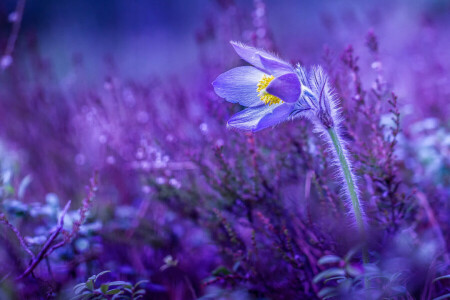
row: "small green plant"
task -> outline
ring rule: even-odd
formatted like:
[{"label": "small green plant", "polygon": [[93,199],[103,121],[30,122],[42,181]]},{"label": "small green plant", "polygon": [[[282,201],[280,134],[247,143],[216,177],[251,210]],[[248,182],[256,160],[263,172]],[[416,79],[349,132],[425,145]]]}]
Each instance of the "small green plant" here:
[{"label": "small green plant", "polygon": [[[406,295],[406,290],[403,286],[401,280],[401,273],[389,274],[380,270],[375,264],[365,264],[363,269],[360,264],[355,264],[351,262],[353,256],[358,252],[357,248],[353,249],[343,258],[333,255],[325,255],[319,259],[318,264],[329,267],[312,278],[315,284],[323,283],[324,287],[319,291],[318,296],[322,299],[329,299],[335,297],[345,297],[354,296],[362,297],[370,291],[374,298],[365,298],[368,299],[380,299],[386,297],[396,297]],[[370,287],[363,283],[365,279],[371,282]]]},{"label": "small green plant", "polygon": [[111,271],[104,271],[96,275],[91,276],[86,282],[78,284],[73,288],[76,296],[71,299],[74,300],[78,299],[85,300],[94,300],[112,299],[116,300],[123,299],[131,299],[133,300],[142,299],[146,293],[145,289],[139,287],[142,284],[148,282],[147,280],[142,280],[133,285],[132,283],[124,281],[118,281],[106,282],[102,284],[96,288],[96,282],[99,277],[110,272]]},{"label": "small green plant", "polygon": [[[448,280],[450,280],[450,274],[442,276],[441,276],[434,279],[433,282],[434,283],[441,281]],[[450,299],[450,293],[447,293],[445,294],[435,298],[433,298],[433,300],[437,300]]]}]

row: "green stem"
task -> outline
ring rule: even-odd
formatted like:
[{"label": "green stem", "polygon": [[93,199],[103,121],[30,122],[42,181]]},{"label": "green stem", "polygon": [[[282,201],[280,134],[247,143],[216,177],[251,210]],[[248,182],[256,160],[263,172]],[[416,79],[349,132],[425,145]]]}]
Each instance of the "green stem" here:
[{"label": "green stem", "polygon": [[[355,184],[347,160],[344,154],[343,148],[334,128],[332,127],[327,130],[330,136],[332,141],[340,163],[348,189],[350,196],[354,213],[356,220],[358,229],[362,240],[365,242],[366,236],[366,232],[361,210],[360,205],[356,191]],[[364,264],[369,263],[367,249],[364,245],[363,250],[363,260]]]}]

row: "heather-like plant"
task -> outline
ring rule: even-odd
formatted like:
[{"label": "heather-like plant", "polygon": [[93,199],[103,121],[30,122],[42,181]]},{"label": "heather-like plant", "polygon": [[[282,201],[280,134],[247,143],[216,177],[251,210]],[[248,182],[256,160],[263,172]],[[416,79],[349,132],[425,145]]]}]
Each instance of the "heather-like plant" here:
[{"label": "heather-like plant", "polygon": [[145,289],[140,288],[140,286],[149,281],[142,280],[134,284],[128,282],[122,281],[117,281],[103,282],[97,289],[95,285],[98,279],[102,276],[110,272],[111,271],[104,271],[96,275],[91,276],[86,282],[78,284],[73,288],[76,296],[72,298],[73,300],[80,299],[84,300],[103,299],[110,299],[117,300],[121,299],[125,300],[126,299],[133,300],[142,299],[146,293]]},{"label": "heather-like plant", "polygon": [[[340,133],[340,124],[342,120],[338,110],[337,97],[332,90],[327,76],[321,67],[314,67],[309,73],[299,65],[295,69],[289,64],[266,52],[234,42],[232,42],[233,47],[242,58],[255,67],[239,67],[231,70],[219,76],[213,83],[214,88],[217,94],[233,103],[238,103],[249,108],[247,108],[233,116],[228,122],[228,126],[239,130],[255,132],[295,118],[304,117],[312,121],[316,132],[326,139],[329,144],[330,152],[335,156],[335,163],[339,170],[339,175],[344,186],[345,196],[349,203],[350,210],[356,219],[357,227],[362,238],[365,239],[365,224],[363,218],[364,214],[358,196],[358,191],[345,143]],[[364,250],[364,261],[368,263],[367,250]]]},{"label": "heather-like plant", "polygon": [[[335,255],[327,255],[320,258],[317,264],[328,267],[313,278],[314,282],[323,282],[325,287],[319,291],[318,296],[322,299],[326,299],[335,297],[342,298],[354,297],[352,298],[378,299],[385,297],[396,297],[407,296],[407,289],[405,288],[401,272],[391,273],[382,270],[375,264],[366,264],[363,270],[357,265],[350,262],[357,249],[352,249],[342,258]],[[371,286],[365,286],[364,281],[370,281]]]},{"label": "heather-like plant", "polygon": [[[71,65],[63,54],[56,60],[50,55],[59,49],[58,39],[36,37],[30,29],[32,4],[25,6],[23,32],[18,33],[24,0],[20,0],[14,14],[0,10],[0,17],[9,15],[11,35],[4,40],[0,93],[0,167],[5,184],[0,186],[0,299],[71,299],[76,283],[89,298],[107,276],[101,276],[90,291],[83,280],[106,269],[112,271],[111,277],[131,284],[144,277],[152,283],[139,286],[150,299],[316,299],[329,297],[349,299],[431,299],[448,295],[448,211],[449,135],[447,113],[449,60],[445,54],[450,44],[444,6],[434,7],[439,1],[422,1],[406,8],[394,0],[365,6],[352,2],[343,15],[334,2],[314,11],[316,2],[306,9],[308,17],[295,20],[295,26],[279,26],[280,5],[256,0],[251,14],[236,1],[224,0],[208,2],[208,14],[196,32],[195,39],[199,57],[181,73],[174,65],[162,64],[156,74],[145,74],[144,64],[159,64],[157,52],[133,55],[119,50],[120,44],[133,45],[129,40],[110,48],[103,61],[94,56],[95,45],[79,43],[84,51],[73,53]],[[349,177],[360,190],[354,194],[365,205],[361,216],[367,232],[371,264],[363,264],[359,256],[361,239],[349,222],[357,224],[344,164],[354,175]],[[97,168],[100,187],[92,203],[87,200],[81,186]],[[216,75],[238,65],[237,56],[230,55],[229,39],[246,43],[232,43],[237,52],[252,65],[229,70],[211,87]],[[277,52],[302,63],[297,66],[259,48]],[[175,39],[189,62],[193,58],[181,40]],[[73,200],[60,226],[65,203],[57,199]],[[333,88],[341,100],[333,108]],[[401,40],[391,26],[403,27]],[[399,18],[409,12],[414,11],[417,17]],[[309,24],[310,17],[325,26]],[[322,67],[303,68],[315,62]],[[129,57],[139,63],[131,68]],[[31,266],[30,273],[17,280]],[[121,19],[121,12],[110,16]],[[100,33],[92,26],[94,37]],[[236,104],[226,103],[219,95]],[[117,289],[113,284],[105,292]],[[187,11],[196,5],[182,7]]]}]

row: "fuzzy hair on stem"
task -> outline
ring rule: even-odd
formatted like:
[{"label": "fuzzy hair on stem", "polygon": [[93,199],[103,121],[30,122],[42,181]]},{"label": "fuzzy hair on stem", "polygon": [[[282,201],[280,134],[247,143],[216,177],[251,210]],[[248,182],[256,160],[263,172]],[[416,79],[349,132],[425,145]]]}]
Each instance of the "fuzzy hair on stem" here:
[{"label": "fuzzy hair on stem", "polygon": [[[308,98],[308,104],[314,107],[307,115],[315,126],[314,131],[318,133],[327,143],[329,152],[332,152],[333,163],[338,171],[337,176],[341,180],[343,188],[342,195],[349,212],[354,216],[360,237],[364,244],[362,250],[362,259],[364,264],[369,264],[369,257],[367,248],[365,244],[366,237],[366,231],[364,219],[365,215],[359,199],[359,191],[356,184],[356,177],[354,174],[345,141],[342,137],[340,127],[343,119],[339,107],[339,99],[329,83],[328,77],[324,71],[320,66],[313,67],[308,80],[306,80],[305,71],[300,71],[302,82],[309,83],[306,87],[305,98]],[[369,280],[365,276],[364,281],[365,288],[369,288],[370,284]]]},{"label": "fuzzy hair on stem", "polygon": [[341,180],[343,188],[342,191],[342,196],[345,200],[346,205],[349,209],[349,213],[353,215],[360,233],[365,233],[364,211],[359,200],[359,193],[356,182],[356,177],[354,174],[345,141],[341,133],[341,124],[343,119],[339,107],[339,100],[330,83],[328,77],[322,67],[318,66],[314,66],[309,73],[301,66],[297,66],[297,74],[305,91],[302,98],[299,102],[299,107],[306,107],[309,109],[303,109],[300,115],[305,117],[311,121],[314,125],[314,132],[320,135],[328,146],[328,150],[333,156],[333,163],[338,171],[336,173],[337,177]]},{"label": "fuzzy hair on stem", "polygon": [[[299,116],[304,116],[310,120],[314,125],[314,131],[321,136],[328,146],[328,151],[332,154],[333,160],[333,164],[336,168],[336,174],[342,184],[342,197],[345,201],[346,206],[349,208],[349,213],[352,214],[362,240],[366,240],[365,215],[362,206],[359,200],[359,191],[357,187],[356,177],[354,174],[346,143],[341,133],[341,124],[343,119],[340,112],[339,99],[329,82],[328,77],[322,67],[318,66],[313,66],[308,77],[307,72],[302,66],[297,66],[297,74],[305,91],[302,98],[298,103]],[[366,247],[363,247],[363,262],[368,263],[369,261]]]}]

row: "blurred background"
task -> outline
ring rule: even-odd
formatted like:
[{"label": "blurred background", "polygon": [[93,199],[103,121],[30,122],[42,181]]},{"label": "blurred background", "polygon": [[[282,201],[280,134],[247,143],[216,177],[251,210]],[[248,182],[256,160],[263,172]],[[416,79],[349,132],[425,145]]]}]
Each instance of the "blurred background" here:
[{"label": "blurred background", "polygon": [[[137,78],[151,74],[179,74],[198,65],[199,50],[195,39],[206,23],[215,18],[217,11],[231,5],[235,1],[192,1],[188,5],[181,1],[94,1],[48,1],[41,3],[31,1],[26,5],[22,24],[21,37],[18,42],[19,51],[26,46],[26,37],[31,35],[39,41],[39,49],[51,62],[55,72],[62,78],[68,76],[73,55],[78,54],[83,56],[85,63],[93,77],[100,75],[102,63],[107,55],[114,58],[118,68],[127,75]],[[318,53],[310,59],[317,59],[321,55],[324,45],[335,47],[364,42],[361,38],[371,27],[383,38],[382,49],[389,58],[394,60],[401,56],[407,48],[415,48],[414,41],[420,37],[423,43],[437,42],[436,46],[446,45],[446,35],[431,31],[431,27],[448,26],[448,2],[443,0],[427,1],[410,1],[407,5],[400,1],[360,1],[356,3],[349,1],[305,1],[283,0],[266,2],[267,21],[281,55],[289,55],[296,59]],[[16,1],[6,0],[1,3],[2,12],[1,35],[5,41],[11,29],[7,15],[15,10]],[[253,0],[235,2],[241,12],[251,12],[253,5]],[[238,21],[250,26],[252,21],[249,14]],[[432,52],[444,56],[449,54],[439,48]],[[242,40],[242,33],[236,32],[232,38]]]},{"label": "blurred background", "polygon": [[[74,286],[107,269],[106,280],[130,281],[133,285],[142,279],[146,299],[315,299],[326,285],[312,280],[324,268],[316,262],[325,255],[341,256],[340,267],[349,262],[343,259],[355,243],[345,217],[331,163],[319,138],[314,136],[304,119],[253,136],[225,130],[227,119],[240,108],[216,97],[210,83],[220,74],[242,63],[228,42],[232,39],[275,52],[290,62],[308,66],[324,65],[341,99],[348,138],[373,234],[372,248],[378,274],[388,278],[369,299],[385,296],[431,299],[449,291],[445,284],[430,283],[438,276],[448,274],[450,115],[450,0],[391,1],[207,0],[183,1],[104,0],[92,1],[23,1],[3,0],[0,4],[0,141],[2,241],[5,246],[0,252],[0,299],[70,299]],[[63,243],[49,253],[22,280],[14,281],[33,263],[24,245],[35,255],[41,252],[68,201],[72,200],[62,228],[52,245]],[[354,296],[361,292],[358,274],[345,272],[352,288],[338,293]],[[352,267],[361,269],[356,257]]]}]

